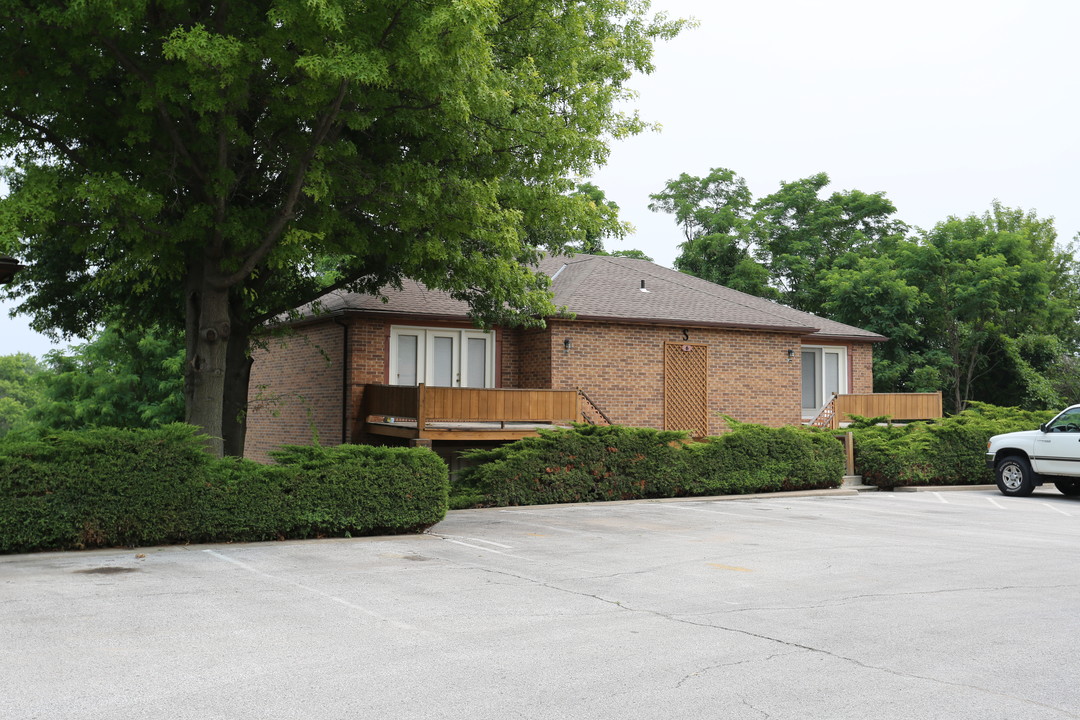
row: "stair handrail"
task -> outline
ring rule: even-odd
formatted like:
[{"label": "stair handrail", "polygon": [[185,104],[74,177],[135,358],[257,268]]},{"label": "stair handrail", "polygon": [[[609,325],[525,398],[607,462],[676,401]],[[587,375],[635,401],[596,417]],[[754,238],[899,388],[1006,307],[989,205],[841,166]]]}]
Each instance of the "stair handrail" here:
[{"label": "stair handrail", "polygon": [[834,394],[811,423],[811,427],[837,429],[838,425],[835,407],[836,395]]},{"label": "stair handrail", "polygon": [[[577,390],[580,397],[585,400],[589,407],[604,420],[607,425],[612,425],[613,423],[603,411],[588,395],[580,386]],[[581,413],[585,421],[590,424],[599,424],[592,421],[592,419],[583,410]]]}]

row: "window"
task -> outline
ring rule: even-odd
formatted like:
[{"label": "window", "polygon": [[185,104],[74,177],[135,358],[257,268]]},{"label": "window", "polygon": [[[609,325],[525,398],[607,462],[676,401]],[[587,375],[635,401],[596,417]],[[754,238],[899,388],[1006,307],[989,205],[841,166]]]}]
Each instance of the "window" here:
[{"label": "window", "polygon": [[815,417],[834,395],[848,392],[847,373],[847,352],[845,347],[819,347],[803,346],[801,354],[802,389],[802,413],[804,417]]},{"label": "window", "polygon": [[422,383],[432,386],[467,387],[494,387],[494,333],[472,330],[395,326],[391,328],[389,383],[397,385],[416,385]]}]

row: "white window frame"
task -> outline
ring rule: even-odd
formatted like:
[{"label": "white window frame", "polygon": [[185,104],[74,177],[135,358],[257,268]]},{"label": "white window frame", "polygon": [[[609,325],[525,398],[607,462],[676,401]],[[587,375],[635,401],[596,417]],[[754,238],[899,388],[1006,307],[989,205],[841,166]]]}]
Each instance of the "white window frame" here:
[{"label": "white window frame", "polygon": [[473,330],[463,330],[461,333],[459,353],[460,357],[459,386],[462,380],[467,381],[470,369],[468,351],[468,340],[473,339],[485,339],[485,351],[484,384],[480,387],[493,388],[495,383],[495,333]]},{"label": "white window frame", "polygon": [[[816,364],[815,393],[819,399],[818,407],[802,407],[803,418],[814,418],[831,398],[825,396],[825,366],[824,357],[827,353],[836,355],[838,362],[837,366],[838,380],[836,393],[843,394],[849,392],[848,346],[806,345],[802,345],[800,352],[800,366],[802,362],[802,352],[813,352],[816,357]],[[800,371],[800,406],[802,403],[802,375]]]},{"label": "white window frame", "polygon": [[398,384],[397,370],[399,359],[399,336],[404,335],[417,335],[417,382],[430,386],[434,386],[434,339],[438,337],[447,337],[453,339],[454,347],[452,356],[451,387],[463,387],[462,380],[468,378],[468,360],[467,356],[468,338],[484,338],[486,342],[485,352],[484,387],[491,388],[495,387],[495,342],[496,334],[492,331],[484,331],[469,329],[392,325],[390,331],[390,342],[388,380],[389,384]]}]

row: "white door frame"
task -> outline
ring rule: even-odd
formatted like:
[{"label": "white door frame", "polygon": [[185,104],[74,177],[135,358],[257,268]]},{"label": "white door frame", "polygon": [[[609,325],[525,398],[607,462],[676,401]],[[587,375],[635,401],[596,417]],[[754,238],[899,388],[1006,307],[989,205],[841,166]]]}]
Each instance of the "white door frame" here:
[{"label": "white door frame", "polygon": [[399,363],[399,337],[404,336],[417,336],[417,382],[431,386],[435,385],[436,364],[434,354],[435,338],[450,338],[454,344],[451,356],[451,387],[459,387],[463,385],[463,378],[467,383],[468,361],[467,354],[468,338],[478,338],[486,340],[485,351],[485,387],[495,387],[495,332],[470,329],[393,325],[390,329],[390,340],[388,380],[390,384],[400,384]]}]

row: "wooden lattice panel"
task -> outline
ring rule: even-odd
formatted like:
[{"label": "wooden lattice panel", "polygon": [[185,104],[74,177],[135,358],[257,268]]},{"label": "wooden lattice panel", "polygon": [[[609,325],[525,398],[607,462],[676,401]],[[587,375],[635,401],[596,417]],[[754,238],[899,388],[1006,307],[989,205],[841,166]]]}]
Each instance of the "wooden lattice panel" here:
[{"label": "wooden lattice panel", "polygon": [[684,343],[665,343],[665,354],[664,427],[669,430],[687,430],[694,437],[701,437],[707,434],[709,426],[708,409],[708,345]]}]

